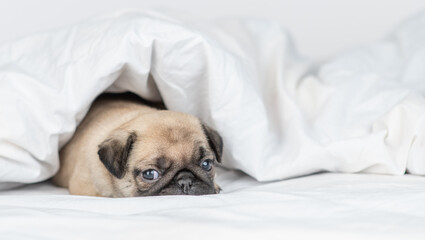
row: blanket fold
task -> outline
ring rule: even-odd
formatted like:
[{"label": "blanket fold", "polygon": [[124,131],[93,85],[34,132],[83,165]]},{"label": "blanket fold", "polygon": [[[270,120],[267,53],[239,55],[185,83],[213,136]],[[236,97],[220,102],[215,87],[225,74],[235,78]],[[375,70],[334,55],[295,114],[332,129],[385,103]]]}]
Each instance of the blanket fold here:
[{"label": "blanket fold", "polygon": [[220,132],[225,142],[223,163],[226,168],[242,170],[260,181],[278,180],[322,171],[403,174],[407,171],[419,175],[425,175],[425,13],[407,21],[384,40],[371,46],[353,50],[335,59],[318,65],[298,55],[288,34],[280,25],[271,21],[247,19],[232,19],[212,21],[174,19],[156,12],[123,11],[107,16],[95,18],[63,29],[37,34],[0,46],[0,190],[21,183],[34,183],[52,177],[59,167],[58,151],[68,141],[88,110],[92,101],[103,92],[119,92],[130,91],[154,102],[162,99],[169,110],[186,112],[197,116]]}]

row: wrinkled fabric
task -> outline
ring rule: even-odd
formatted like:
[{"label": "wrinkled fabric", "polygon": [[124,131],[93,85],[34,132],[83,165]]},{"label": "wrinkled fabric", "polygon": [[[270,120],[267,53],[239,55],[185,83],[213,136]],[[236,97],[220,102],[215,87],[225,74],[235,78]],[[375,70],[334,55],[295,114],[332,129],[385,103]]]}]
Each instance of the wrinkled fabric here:
[{"label": "wrinkled fabric", "polygon": [[222,194],[197,196],[162,196],[131,198],[108,198],[68,195],[66,189],[55,187],[46,182],[0,192],[0,232],[3,239],[115,239],[120,238],[189,239],[239,239],[360,239],[381,240],[396,239],[422,240],[425,233],[425,178],[411,175],[393,176],[366,174],[341,174],[327,173],[269,183],[260,183],[236,171],[219,171],[217,182],[223,189]]},{"label": "wrinkled fabric", "polygon": [[260,181],[278,180],[322,171],[375,173],[400,175],[408,172],[419,175],[425,175],[425,114],[425,13],[407,21],[395,30],[391,36],[376,44],[347,52],[339,57],[317,65],[298,55],[286,31],[273,21],[246,19],[231,19],[208,21],[187,18],[181,20],[153,12],[130,12],[126,11],[92,19],[69,27],[34,35],[0,46],[0,188],[8,188],[21,183],[34,183],[51,177],[59,168],[58,151],[70,138],[94,99],[103,92],[118,92],[131,91],[150,101],[163,100],[169,109],[195,115],[220,132],[225,142],[223,165],[228,168],[241,170]]}]

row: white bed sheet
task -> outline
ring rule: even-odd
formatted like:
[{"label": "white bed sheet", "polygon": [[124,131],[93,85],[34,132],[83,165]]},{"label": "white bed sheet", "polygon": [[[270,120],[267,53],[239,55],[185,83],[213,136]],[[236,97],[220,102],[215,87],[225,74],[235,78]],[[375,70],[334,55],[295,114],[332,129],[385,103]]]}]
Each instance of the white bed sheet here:
[{"label": "white bed sheet", "polygon": [[222,194],[203,196],[172,196],[127,198],[117,199],[68,195],[65,189],[55,187],[48,182],[31,185],[17,189],[0,192],[0,233],[3,239],[122,239],[126,237],[140,239],[182,239],[191,238],[214,239],[271,239],[422,239],[425,234],[425,178],[411,175],[399,176],[356,174],[335,174],[327,173],[269,183],[260,183],[239,172],[220,170],[218,180],[223,189]]}]

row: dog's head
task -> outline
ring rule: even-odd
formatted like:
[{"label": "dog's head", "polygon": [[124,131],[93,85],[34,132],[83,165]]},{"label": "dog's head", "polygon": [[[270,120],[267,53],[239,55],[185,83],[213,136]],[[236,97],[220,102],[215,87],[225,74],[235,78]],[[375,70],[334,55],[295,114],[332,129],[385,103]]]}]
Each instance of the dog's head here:
[{"label": "dog's head", "polygon": [[198,195],[219,193],[219,187],[214,183],[215,165],[221,162],[223,144],[220,135],[214,130],[202,123],[196,118],[186,114],[167,111],[159,111],[137,117],[112,132],[109,137],[100,143],[98,152],[99,158],[108,171],[112,180],[113,196],[119,197],[163,195]]}]

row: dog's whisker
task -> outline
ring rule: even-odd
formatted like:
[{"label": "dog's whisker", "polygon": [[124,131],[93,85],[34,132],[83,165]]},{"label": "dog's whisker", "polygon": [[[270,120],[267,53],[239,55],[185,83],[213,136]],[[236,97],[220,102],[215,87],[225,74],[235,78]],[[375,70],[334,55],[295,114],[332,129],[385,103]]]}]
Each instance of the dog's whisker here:
[{"label": "dog's whisker", "polygon": [[123,190],[128,188],[132,186],[131,184],[120,188],[119,189],[119,190]]}]

